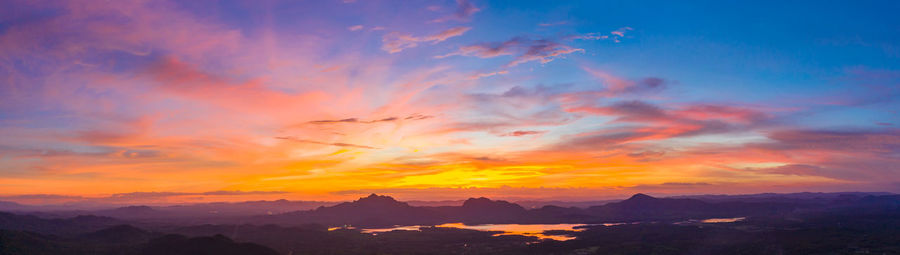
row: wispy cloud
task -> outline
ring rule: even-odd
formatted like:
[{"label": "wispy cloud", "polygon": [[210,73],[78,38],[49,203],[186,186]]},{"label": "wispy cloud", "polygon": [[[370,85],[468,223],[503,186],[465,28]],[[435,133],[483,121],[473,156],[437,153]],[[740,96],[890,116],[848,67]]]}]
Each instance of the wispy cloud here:
[{"label": "wispy cloud", "polygon": [[394,32],[383,36],[382,41],[382,49],[390,53],[397,53],[409,48],[417,47],[419,43],[429,43],[436,44],[444,41],[450,38],[460,36],[471,29],[471,27],[454,27],[429,36],[423,36],[419,37],[406,33]]},{"label": "wispy cloud", "polygon": [[517,130],[515,131],[503,134],[500,136],[514,136],[516,137],[534,135],[540,135],[546,133],[546,131],[542,131],[524,130]]},{"label": "wispy cloud", "polygon": [[490,58],[508,55],[515,55],[516,57],[505,66],[510,67],[533,61],[537,61],[541,63],[548,63],[565,55],[578,52],[584,52],[584,50],[544,39],[538,40],[533,40],[517,37],[506,41],[498,43],[483,43],[464,46],[460,47],[457,51],[434,57],[439,59],[454,56],[472,56],[482,58]]},{"label": "wispy cloud", "polygon": [[626,33],[635,29],[628,27],[623,27],[612,31],[608,33],[601,33],[597,32],[593,33],[588,33],[577,35],[569,36],[568,39],[579,40],[611,40],[616,43],[620,43],[623,38],[626,38]]},{"label": "wispy cloud", "polygon": [[[432,20],[431,22],[436,23],[446,22],[451,20],[466,21],[474,14],[482,9],[477,7],[468,0],[456,0],[457,5],[455,11],[452,15]],[[429,7],[434,11],[439,10],[439,8],[435,8]]]},{"label": "wispy cloud", "polygon": [[324,142],[311,140],[301,139],[294,137],[288,137],[274,137],[277,139],[287,140],[296,142],[314,144],[334,146],[343,147],[347,147],[367,149],[380,149],[378,148],[369,146],[353,144],[340,142]]}]

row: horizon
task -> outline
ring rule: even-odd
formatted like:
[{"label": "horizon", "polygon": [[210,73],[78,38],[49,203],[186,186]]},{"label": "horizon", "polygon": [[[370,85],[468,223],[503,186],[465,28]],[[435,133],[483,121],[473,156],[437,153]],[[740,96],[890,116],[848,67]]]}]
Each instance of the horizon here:
[{"label": "horizon", "polygon": [[897,193],[885,192],[864,192],[850,191],[848,192],[810,192],[776,193],[728,194],[702,194],[680,195],[659,195],[644,193],[635,193],[625,196],[610,197],[601,199],[583,200],[538,199],[504,198],[477,196],[446,200],[422,200],[397,198],[388,194],[379,194],[373,193],[348,200],[291,200],[282,198],[269,200],[262,199],[258,200],[208,201],[197,200],[193,201],[161,202],[154,200],[138,201],[140,200],[109,201],[110,197],[103,197],[89,198],[83,197],[78,200],[69,200],[61,201],[53,199],[49,202],[45,199],[39,199],[29,198],[18,201],[4,197],[0,197],[0,202],[10,202],[24,206],[45,207],[57,211],[64,210],[53,206],[63,206],[67,207],[78,206],[71,210],[90,210],[145,206],[156,207],[184,206],[222,203],[227,204],[262,202],[280,202],[317,203],[325,205],[335,205],[341,203],[354,202],[371,197],[387,197],[399,202],[409,203],[413,206],[438,206],[433,204],[457,206],[468,200],[485,198],[494,201],[504,201],[516,204],[525,203],[534,203],[546,205],[551,205],[555,202],[566,204],[584,203],[598,205],[626,200],[641,195],[656,198],[690,198],[713,197],[730,197],[736,199],[740,197],[755,196],[782,197],[793,195],[856,195],[860,194],[868,196],[881,195],[897,195]]},{"label": "horizon", "polygon": [[899,2],[778,2],[682,4],[662,1],[639,3],[623,1],[511,2],[483,0],[399,1],[191,1],[122,1],[102,2],[4,0],[0,9],[0,200],[28,204],[91,203],[108,204],[180,204],[271,200],[310,201],[347,201],[370,194],[385,194],[403,201],[453,201],[476,197],[513,201],[611,201],[639,193],[660,196],[865,192],[900,193],[900,28]]}]

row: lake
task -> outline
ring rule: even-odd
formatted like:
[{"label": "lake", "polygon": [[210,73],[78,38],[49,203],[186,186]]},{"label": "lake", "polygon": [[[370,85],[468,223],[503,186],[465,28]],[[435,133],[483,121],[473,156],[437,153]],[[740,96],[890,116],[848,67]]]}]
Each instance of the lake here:
[{"label": "lake", "polygon": [[[629,223],[579,224],[490,224],[468,225],[461,223],[447,223],[433,226],[416,225],[406,226],[397,226],[389,228],[375,228],[361,229],[361,233],[375,234],[397,230],[412,231],[420,231],[421,228],[428,227],[440,227],[466,229],[484,231],[493,231],[502,232],[495,235],[514,235],[533,236],[542,239],[548,239],[562,241],[575,239],[575,237],[562,234],[546,234],[545,231],[556,230],[579,232],[584,230],[586,226],[615,226]],[[676,224],[689,224],[704,223],[708,224],[721,223],[730,223],[745,220],[745,217],[737,217],[735,218],[713,218],[698,220],[691,220],[673,223]]]},{"label": "lake", "polygon": [[[484,231],[495,231],[502,232],[495,235],[515,235],[532,236],[544,239],[549,239],[562,241],[574,239],[575,237],[564,235],[558,235],[546,234],[543,232],[551,230],[582,231],[585,229],[576,227],[583,226],[600,225],[609,226],[622,224],[624,223],[590,224],[491,224],[469,225],[461,223],[447,223],[434,226],[435,227],[457,228]],[[424,227],[432,227],[430,226],[396,226],[398,227],[388,228],[364,229],[361,232],[366,233],[376,234],[380,232],[387,232],[397,230],[417,231]]]}]

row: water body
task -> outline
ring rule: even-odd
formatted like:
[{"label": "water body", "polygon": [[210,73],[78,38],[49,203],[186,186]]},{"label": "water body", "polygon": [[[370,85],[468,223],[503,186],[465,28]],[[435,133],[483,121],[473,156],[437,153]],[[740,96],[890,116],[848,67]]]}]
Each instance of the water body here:
[{"label": "water body", "polygon": [[733,218],[711,218],[699,220],[694,219],[673,223],[679,225],[691,224],[704,223],[708,224],[723,223],[730,223],[742,221],[746,219],[746,217],[737,217]]},{"label": "water body", "polygon": [[[574,239],[575,237],[560,234],[558,235],[545,234],[544,231],[555,230],[561,230],[578,232],[585,229],[577,227],[599,225],[610,226],[623,224],[625,223],[589,224],[491,224],[469,225],[461,223],[447,223],[434,226],[435,227],[455,228],[476,230],[483,231],[493,231],[502,232],[495,235],[515,235],[532,236],[544,239],[549,239],[562,241]],[[396,230],[418,231],[422,228],[431,226],[417,226],[398,226],[391,228],[363,229],[362,232],[374,234]]]},{"label": "water body", "polygon": [[[545,231],[558,230],[578,232],[583,231],[588,226],[613,226],[627,224],[629,223],[578,224],[491,224],[469,225],[461,223],[446,223],[441,225],[429,226],[418,225],[404,226],[397,226],[389,228],[377,228],[361,229],[361,233],[375,234],[397,230],[412,231],[419,231],[423,228],[428,227],[438,227],[468,229],[473,230],[503,232],[494,235],[514,235],[533,236],[542,239],[548,239],[562,241],[575,239],[575,237],[562,234],[546,234]],[[721,223],[729,223],[741,221],[747,219],[744,217],[738,217],[734,218],[713,218],[698,220],[691,220],[673,223],[676,224],[691,224],[704,223],[708,224]],[[353,228],[351,227],[342,227],[345,228]]]}]

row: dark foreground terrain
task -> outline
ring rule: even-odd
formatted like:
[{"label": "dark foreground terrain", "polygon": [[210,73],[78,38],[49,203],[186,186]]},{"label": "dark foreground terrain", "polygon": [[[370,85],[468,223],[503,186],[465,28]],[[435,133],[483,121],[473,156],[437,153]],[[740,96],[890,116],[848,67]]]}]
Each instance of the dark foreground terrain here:
[{"label": "dark foreground terrain", "polygon": [[[46,213],[0,213],[0,254],[632,254],[900,254],[900,195],[826,194],[821,196],[801,197],[781,195],[725,198],[655,198],[639,194],[624,201],[586,208],[546,207],[526,210],[513,203],[483,199],[472,200],[460,207],[413,207],[384,196],[372,196],[348,203],[311,210],[268,216],[233,218],[234,223],[210,222],[195,219],[153,218],[131,219],[127,217],[87,216],[52,218]],[[576,238],[568,241],[556,241],[521,235],[498,235],[494,232],[424,226],[418,231],[396,230],[375,235],[348,228],[328,230],[338,222],[353,223],[369,220],[382,225],[428,222],[525,223],[564,223],[578,219],[580,223],[627,222],[618,226],[588,225],[572,231],[553,231]],[[745,220],[727,223],[705,223],[695,220],[710,217],[746,217]]]}]

